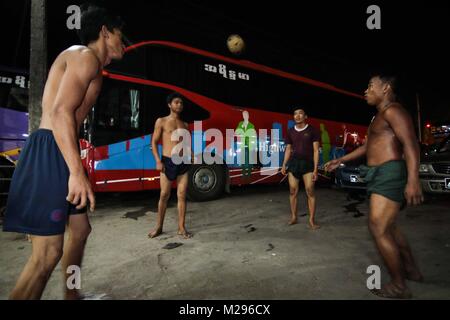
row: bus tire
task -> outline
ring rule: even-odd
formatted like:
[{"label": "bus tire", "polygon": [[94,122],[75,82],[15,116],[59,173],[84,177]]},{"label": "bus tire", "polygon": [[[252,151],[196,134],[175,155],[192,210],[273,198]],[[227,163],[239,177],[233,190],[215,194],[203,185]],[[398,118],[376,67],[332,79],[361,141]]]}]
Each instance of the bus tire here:
[{"label": "bus tire", "polygon": [[188,181],[187,196],[190,200],[197,201],[209,201],[217,198],[224,192],[226,180],[224,166],[216,165],[209,165],[204,164],[200,165],[192,165],[188,173]]}]

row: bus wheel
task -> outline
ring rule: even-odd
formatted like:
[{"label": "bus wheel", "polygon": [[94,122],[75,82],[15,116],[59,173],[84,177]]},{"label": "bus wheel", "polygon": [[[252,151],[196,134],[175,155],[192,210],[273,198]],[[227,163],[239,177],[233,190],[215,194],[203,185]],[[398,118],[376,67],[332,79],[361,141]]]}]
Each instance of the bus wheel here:
[{"label": "bus wheel", "polygon": [[214,199],[221,195],[223,193],[225,184],[225,175],[223,167],[219,165],[192,165],[189,171],[189,178],[187,191],[187,195],[189,199],[196,201],[206,201]]}]

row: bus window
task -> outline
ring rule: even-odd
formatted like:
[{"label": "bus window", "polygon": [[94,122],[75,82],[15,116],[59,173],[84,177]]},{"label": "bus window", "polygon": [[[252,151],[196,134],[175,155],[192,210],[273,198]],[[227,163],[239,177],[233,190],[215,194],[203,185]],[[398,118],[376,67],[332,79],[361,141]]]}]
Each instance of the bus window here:
[{"label": "bus window", "polygon": [[[150,87],[146,87],[146,104],[145,113],[146,133],[152,133],[154,129],[154,125],[157,119],[158,118],[167,116],[170,112],[166,102],[167,96],[173,92],[173,91],[163,88],[148,86]],[[184,107],[181,115],[181,119],[189,124],[195,121],[207,120],[210,116],[210,113],[200,106],[184,97],[183,96]]]},{"label": "bus window", "polygon": [[8,102],[6,106],[7,108],[18,111],[23,112],[27,112],[28,110],[28,89],[21,88],[17,87],[12,87],[9,96]]},{"label": "bus window", "polygon": [[138,129],[139,127],[139,120],[140,100],[140,95],[138,90],[130,90],[129,95],[130,93],[131,113],[131,120],[130,118],[131,123],[131,127],[134,129]]},{"label": "bus window", "polygon": [[96,106],[96,111],[98,111],[96,118],[97,122],[96,123],[98,129],[119,129],[117,121],[119,120],[119,92],[116,90],[111,90],[111,88],[107,88],[106,91],[101,93]]},{"label": "bus window", "polygon": [[140,92],[135,89],[130,89],[128,90],[120,90],[121,96],[119,100],[120,106],[120,122],[121,120],[120,129],[123,130],[128,130],[139,129],[139,121],[140,99]]},{"label": "bus window", "polygon": [[10,87],[3,84],[0,88],[0,97],[1,107],[17,111],[24,112],[28,112],[28,89],[17,87]]},{"label": "bus window", "polygon": [[92,138],[92,143],[97,146],[105,145],[138,137],[142,134],[142,123],[140,115],[141,113],[142,97],[140,88],[133,87],[126,83],[120,82],[106,81],[94,108],[94,124]]}]

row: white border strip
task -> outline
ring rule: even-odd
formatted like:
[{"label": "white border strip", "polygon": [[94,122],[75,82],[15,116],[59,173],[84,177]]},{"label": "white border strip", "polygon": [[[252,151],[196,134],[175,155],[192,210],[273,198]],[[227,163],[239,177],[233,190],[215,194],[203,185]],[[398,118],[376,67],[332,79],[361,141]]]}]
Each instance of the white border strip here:
[{"label": "white border strip", "polygon": [[272,177],[278,174],[280,172],[277,172],[273,174],[265,177],[263,178],[250,183],[250,184],[254,184],[261,181]]},{"label": "white border strip", "polygon": [[[264,170],[262,169],[259,171],[255,171],[250,174],[254,175],[252,174],[257,174],[259,173],[272,171],[276,170],[278,173],[278,169],[281,167],[267,167],[269,168],[264,168]],[[242,177],[244,175],[240,174],[238,175],[236,175],[230,176],[230,179],[238,177]],[[242,169],[237,169],[240,171],[242,171]]]},{"label": "white border strip", "polygon": [[95,183],[98,185],[102,184],[119,183],[126,182],[139,181],[143,181],[141,180],[148,181],[153,181],[161,178],[158,176],[155,177],[151,177],[137,178],[125,179],[113,180],[109,180],[99,181]]}]

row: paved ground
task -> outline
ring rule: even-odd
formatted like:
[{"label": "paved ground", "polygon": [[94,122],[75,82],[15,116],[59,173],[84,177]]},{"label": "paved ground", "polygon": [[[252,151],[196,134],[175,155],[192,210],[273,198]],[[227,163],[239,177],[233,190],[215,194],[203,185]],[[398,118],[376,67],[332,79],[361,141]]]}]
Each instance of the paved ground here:
[{"label": "paved ground", "polygon": [[[147,239],[147,233],[155,224],[158,194],[154,192],[128,194],[102,195],[98,197],[98,208],[91,218],[93,231],[87,245],[82,278],[84,291],[106,293],[116,299],[378,299],[369,293],[366,287],[366,268],[373,264],[382,265],[367,229],[367,201],[350,198],[342,191],[325,188],[318,189],[318,220],[323,228],[313,232],[306,227],[307,216],[301,217],[298,225],[288,227],[289,210],[286,186],[254,186],[235,190],[219,200],[203,203],[188,203],[187,228],[195,234],[193,239],[184,240],[176,236],[176,204],[173,198],[168,209],[164,234],[155,239]],[[426,279],[424,284],[408,283],[417,299],[450,299],[450,198],[437,198],[417,208],[409,208],[400,216],[400,224],[409,239]],[[0,232],[0,299],[6,299],[30,253],[31,246],[22,235]],[[44,299],[60,299],[62,295],[61,269],[59,265],[49,282]],[[179,247],[172,249],[162,248],[169,243],[182,243]],[[303,215],[305,197],[302,193],[300,200]],[[388,279],[383,267],[382,282]]]}]

